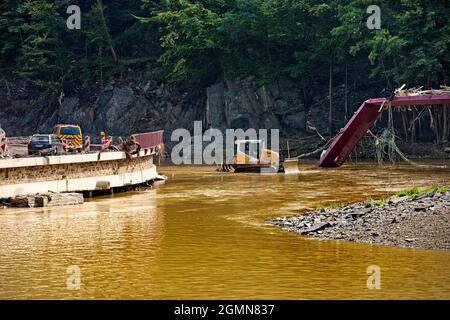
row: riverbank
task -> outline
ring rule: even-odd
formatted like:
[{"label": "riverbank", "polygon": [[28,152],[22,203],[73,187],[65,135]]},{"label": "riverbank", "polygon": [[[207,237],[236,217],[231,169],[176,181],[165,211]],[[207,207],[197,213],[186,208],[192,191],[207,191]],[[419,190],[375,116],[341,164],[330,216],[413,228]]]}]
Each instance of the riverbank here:
[{"label": "riverbank", "polygon": [[334,240],[341,240],[403,247],[448,250],[450,249],[450,189],[445,187],[422,190],[415,188],[401,192],[390,198],[376,201],[371,200],[335,208],[323,208],[300,215],[270,219],[268,221],[288,231],[316,238]]}]

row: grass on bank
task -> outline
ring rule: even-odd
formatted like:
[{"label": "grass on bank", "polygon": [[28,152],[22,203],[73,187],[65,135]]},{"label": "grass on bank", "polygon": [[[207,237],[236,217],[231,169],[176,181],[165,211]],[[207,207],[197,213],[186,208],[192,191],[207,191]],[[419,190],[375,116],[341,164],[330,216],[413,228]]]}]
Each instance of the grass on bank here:
[{"label": "grass on bank", "polygon": [[420,189],[416,186],[413,187],[409,189],[402,190],[394,194],[398,197],[400,197],[407,196],[411,198],[415,198],[423,194],[430,193],[441,193],[445,192],[450,189],[450,185],[444,185],[440,186],[438,185],[434,185],[436,186]]},{"label": "grass on bank", "polygon": [[366,201],[366,206],[369,207],[377,206],[381,206],[387,203],[388,202],[388,198],[387,197],[383,197],[383,198],[376,200],[370,199]]},{"label": "grass on bank", "polygon": [[[423,194],[430,193],[443,193],[450,189],[450,185],[436,185],[431,187],[425,188],[420,188],[416,186],[396,192],[395,195],[397,197],[402,197],[407,196],[413,199]],[[381,206],[387,204],[389,201],[389,197],[383,197],[380,199],[375,200],[370,198],[365,203],[367,207]],[[315,209],[315,211],[325,211],[325,209],[335,209],[344,207],[348,205],[348,203],[342,202],[334,202],[326,207],[318,206]]]},{"label": "grass on bank", "polygon": [[[443,193],[450,189],[450,185],[436,185],[431,187],[425,188],[420,188],[416,186],[396,192],[395,195],[397,197],[402,197],[406,196],[412,199],[424,194],[431,193]],[[380,206],[386,204],[390,199],[386,197],[376,200],[370,199],[365,202],[368,207],[376,206]]]},{"label": "grass on bank", "polygon": [[313,210],[318,211],[324,211],[326,209],[336,209],[344,207],[348,205],[348,203],[344,202],[333,202],[327,206],[323,207],[324,206],[318,206]]}]

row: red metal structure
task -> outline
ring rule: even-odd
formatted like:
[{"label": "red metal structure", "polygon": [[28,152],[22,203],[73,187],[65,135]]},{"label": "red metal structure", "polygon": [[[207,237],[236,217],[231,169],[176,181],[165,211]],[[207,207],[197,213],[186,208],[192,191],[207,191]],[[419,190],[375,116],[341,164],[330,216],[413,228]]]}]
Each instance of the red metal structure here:
[{"label": "red metal structure", "polygon": [[3,136],[1,136],[0,139],[0,156],[3,156],[1,155],[6,154],[7,148],[7,138]]},{"label": "red metal structure", "polygon": [[[344,128],[340,131],[319,161],[317,162],[316,167],[339,167],[344,163],[358,142],[362,139],[365,134],[378,118],[381,115],[383,102],[386,106],[387,104],[385,97],[366,100],[355,113]],[[418,106],[439,105],[450,104],[450,94],[432,94],[430,95],[404,96],[394,97],[390,104],[393,106]]]},{"label": "red metal structure", "polygon": [[142,146],[140,147],[144,149],[157,147],[163,143],[163,130],[158,131],[145,133],[134,134],[133,136],[137,139],[135,140]]}]

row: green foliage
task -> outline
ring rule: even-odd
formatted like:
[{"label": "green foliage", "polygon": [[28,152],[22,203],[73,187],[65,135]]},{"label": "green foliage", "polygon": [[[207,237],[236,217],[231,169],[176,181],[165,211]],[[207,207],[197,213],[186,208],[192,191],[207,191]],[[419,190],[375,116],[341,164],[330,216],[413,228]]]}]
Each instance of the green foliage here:
[{"label": "green foliage", "polygon": [[450,185],[444,185],[435,185],[431,187],[421,189],[416,186],[413,187],[408,189],[402,190],[396,193],[395,195],[399,197],[406,196],[411,197],[409,198],[414,198],[420,195],[428,193],[443,193],[449,190],[450,190]]},{"label": "green foliage", "polygon": [[[395,195],[397,197],[408,197],[413,199],[423,194],[432,193],[443,193],[450,189],[450,185],[435,185],[435,186],[424,188],[419,188],[416,186],[396,192]],[[365,202],[367,207],[380,206],[385,205],[389,201],[389,197],[383,197],[377,200],[369,199]]]},{"label": "green foliage", "polygon": [[2,1],[0,4],[0,57],[1,55],[0,64],[0,69],[9,72],[14,71],[15,61],[16,58],[19,54],[19,49],[22,45],[23,39],[22,27],[25,21],[24,16],[25,8],[22,1],[14,1]]},{"label": "green foliage", "polygon": [[[450,25],[448,18],[450,11],[450,5],[445,1],[436,1],[430,0],[374,1],[354,0],[342,6],[339,15],[340,24],[333,29],[334,34],[345,39],[350,40],[349,53],[355,55],[359,53],[365,53],[374,67],[371,73],[372,77],[384,77],[396,87],[404,83],[410,86],[421,85],[430,86],[432,81],[439,83],[448,78],[448,73],[445,69],[449,62],[448,48],[450,40],[448,36]],[[365,26],[365,8],[372,3],[380,6],[382,17],[382,30],[368,30]]]},{"label": "green foliage", "polygon": [[[328,66],[333,63],[338,74],[343,72],[342,64],[346,61],[352,61],[350,69],[356,79],[361,73],[361,69],[366,69],[374,79],[385,79],[387,85],[399,86],[403,82],[414,85],[442,82],[449,77],[449,56],[448,52],[450,24],[446,18],[450,14],[449,5],[444,2],[408,0],[398,2],[357,0],[330,1],[308,0],[256,0],[252,1],[236,0],[220,6],[212,5],[212,1],[200,1],[193,4],[187,1],[164,1],[156,15],[161,26],[163,55],[160,61],[164,73],[174,81],[195,81],[206,76],[213,82],[221,78],[232,79],[253,76],[263,83],[285,76],[297,79],[306,87],[325,79]],[[366,25],[368,5],[380,5],[382,16],[382,30],[369,30]],[[198,41],[212,40],[214,50],[202,54]],[[201,31],[198,37],[186,37],[188,30],[195,31],[199,24],[208,35]],[[195,26],[186,16],[186,9],[192,13],[197,10]],[[211,15],[201,15],[200,10],[207,10]],[[373,66],[369,71],[367,61]],[[214,68],[203,68],[212,64]]]},{"label": "green foliage", "polygon": [[[2,78],[11,79],[17,78],[30,80],[39,86],[52,92],[77,90],[101,83],[109,77],[119,73],[130,66],[141,66],[143,61],[148,61],[148,51],[150,47],[143,42],[142,27],[133,16],[141,13],[141,0],[122,2],[111,0],[88,0],[80,3],[82,16],[82,30],[68,30],[66,26],[66,9],[70,2],[66,0],[7,0],[0,3],[0,70]],[[112,54],[113,48],[118,57],[118,61],[114,61]],[[102,21],[103,16],[106,23],[106,28]]]},{"label": "green foliage", "polygon": [[22,77],[34,80],[40,85],[44,85],[53,89],[57,88],[59,82],[65,78],[67,52],[61,40],[61,33],[65,25],[64,20],[57,13],[60,2],[44,0],[28,0],[24,2],[25,10],[29,17],[28,21],[22,25],[21,29],[24,35],[23,44],[21,49],[20,56],[17,61],[19,67],[17,73]]},{"label": "green foliage", "polygon": [[431,188],[431,192],[439,193],[443,193],[449,190],[450,190],[450,185],[444,185],[440,186],[438,185],[436,186],[435,186]]},{"label": "green foliage", "polygon": [[381,206],[386,204],[388,200],[386,197],[383,197],[383,198],[376,200],[370,199],[366,201],[366,206],[368,207]]},{"label": "green foliage", "polygon": [[[52,90],[70,91],[104,83],[109,77],[123,74],[129,68],[141,68],[146,62],[156,62],[161,73],[169,82],[194,84],[204,87],[219,81],[253,77],[261,85],[287,76],[296,80],[300,88],[308,88],[327,83],[330,65],[337,83],[342,83],[345,71],[353,81],[367,82],[369,76],[375,80],[397,87],[404,83],[410,86],[441,84],[450,81],[450,21],[450,5],[448,1],[426,0],[242,0],[134,0],[125,1],[107,0],[88,0],[80,2],[82,14],[82,29],[69,31],[65,26],[67,0],[5,0],[0,3],[0,70],[3,78],[25,78]],[[378,4],[381,9],[382,29],[370,31],[366,25],[368,5]]]},{"label": "green foliage", "polygon": [[218,15],[210,10],[205,8],[201,3],[190,3],[189,1],[182,0],[178,1],[167,1],[167,10],[158,12],[153,20],[161,26],[161,31],[163,35],[161,39],[161,46],[164,51],[159,58],[159,62],[162,69],[168,80],[174,82],[190,81],[194,83],[201,82],[204,78],[217,77],[215,73],[218,67],[217,52],[219,48],[217,33],[217,28],[220,22]]},{"label": "green foliage", "polygon": [[326,206],[327,207],[319,206],[315,207],[315,211],[319,211],[323,212],[327,209],[335,209],[342,208],[348,205],[347,203],[343,202],[333,202]]},{"label": "green foliage", "polygon": [[421,192],[421,191],[417,186],[413,186],[413,187],[408,189],[402,190],[396,193],[395,195],[399,197],[406,196],[411,197],[409,198],[414,198],[418,196]]}]

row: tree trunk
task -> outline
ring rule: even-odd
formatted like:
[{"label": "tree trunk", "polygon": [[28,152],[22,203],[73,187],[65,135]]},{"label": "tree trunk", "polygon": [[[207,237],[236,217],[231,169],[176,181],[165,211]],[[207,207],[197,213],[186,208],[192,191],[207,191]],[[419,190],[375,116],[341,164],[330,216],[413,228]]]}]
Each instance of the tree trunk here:
[{"label": "tree trunk", "polygon": [[406,112],[401,111],[401,114],[403,127],[405,138],[405,142],[408,142],[408,137],[407,120],[407,116]]},{"label": "tree trunk", "polygon": [[107,38],[107,40],[112,56],[114,63],[117,64],[118,60],[115,50],[113,46],[112,40],[107,26],[106,21],[104,14],[104,8],[101,0],[97,0],[97,2],[100,8],[101,18],[105,34]]},{"label": "tree trunk", "polygon": [[332,96],[332,92],[333,82],[332,84],[333,78],[333,65],[332,61],[330,61],[329,72],[329,133],[331,137],[333,134],[333,111]]},{"label": "tree trunk", "polygon": [[345,65],[345,94],[344,111],[344,126],[347,121],[348,103],[348,62],[346,58]]},{"label": "tree trunk", "polygon": [[449,128],[449,122],[448,105],[444,105],[443,108],[443,126],[442,141],[443,143],[447,143],[448,142]]},{"label": "tree trunk", "polygon": [[[395,136],[394,119],[393,111],[393,107],[390,105],[389,104],[388,111],[388,128],[392,135]],[[393,163],[395,160],[393,147],[390,142],[388,145],[388,156],[391,163]]]},{"label": "tree trunk", "polygon": [[410,140],[413,145],[416,141],[416,127],[415,120],[414,120],[416,117],[416,111],[413,111],[413,121],[411,125],[411,138]]},{"label": "tree trunk", "polygon": [[100,79],[100,83],[102,90],[104,86],[103,85],[103,70],[102,53],[102,48],[100,45],[99,50],[99,54],[100,60],[99,58],[100,63],[99,64]]},{"label": "tree trunk", "polygon": [[435,135],[435,144],[440,144],[440,138],[438,129],[436,119],[436,117],[434,116],[432,111],[431,108],[428,108],[428,110],[430,117],[430,126],[433,131]]}]

